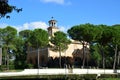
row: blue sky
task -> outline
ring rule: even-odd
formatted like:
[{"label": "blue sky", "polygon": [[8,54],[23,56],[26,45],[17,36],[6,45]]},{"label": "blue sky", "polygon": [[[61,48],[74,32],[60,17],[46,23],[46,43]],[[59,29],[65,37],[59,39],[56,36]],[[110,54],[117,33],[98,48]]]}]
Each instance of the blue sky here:
[{"label": "blue sky", "polygon": [[4,18],[0,19],[0,27],[4,27],[8,25],[12,26],[18,29],[18,31],[26,29],[30,29],[41,28],[46,29],[48,26],[48,22],[51,18],[53,16],[58,22],[58,27],[63,31],[67,31],[67,29],[68,29],[75,25],[88,23],[95,24],[104,24],[109,25],[120,24],[120,0],[9,0],[9,3],[13,5],[15,5],[19,8],[23,8],[23,11],[19,13],[14,12],[8,15],[12,16],[11,17],[10,19],[6,19]]}]

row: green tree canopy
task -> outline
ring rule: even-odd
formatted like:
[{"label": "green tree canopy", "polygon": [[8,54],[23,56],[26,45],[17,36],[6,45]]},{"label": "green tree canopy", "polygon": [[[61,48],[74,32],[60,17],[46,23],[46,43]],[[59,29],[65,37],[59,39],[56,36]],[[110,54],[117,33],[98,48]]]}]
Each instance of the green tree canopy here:
[{"label": "green tree canopy", "polygon": [[38,69],[39,67],[39,50],[42,48],[44,48],[48,46],[49,40],[48,34],[47,31],[46,31],[42,29],[35,29],[32,33],[29,39],[29,40],[31,44],[32,48],[37,48],[38,50]]},{"label": "green tree canopy", "polygon": [[[8,3],[8,0],[0,0],[0,18],[5,17],[6,16],[6,18],[10,18],[10,16],[7,15],[9,13],[13,12],[13,11],[16,11],[19,12],[22,11],[22,8],[21,9],[16,8],[16,6],[13,6]],[[7,16],[6,15],[7,15]]]},{"label": "green tree canopy", "polygon": [[7,26],[7,27],[3,29],[2,34],[2,38],[7,47],[8,47],[14,44],[14,40],[17,35],[17,30],[14,28],[10,26]]},{"label": "green tree canopy", "polygon": [[63,32],[59,31],[55,33],[54,32],[54,37],[52,37],[50,41],[51,41],[52,44],[54,44],[54,50],[59,51],[59,47],[61,50],[62,51],[64,51],[69,47],[66,45],[70,44],[70,40],[68,39],[66,34]]},{"label": "green tree canopy", "polygon": [[31,35],[32,31],[30,30],[24,30],[19,32],[19,36],[23,37],[21,38],[28,39]]},{"label": "green tree canopy", "polygon": [[113,36],[112,27],[105,25],[98,25],[98,26],[101,31],[99,32],[101,32],[99,37],[98,40],[97,40],[99,44],[104,45],[102,46],[109,44],[107,43],[111,42]]},{"label": "green tree canopy", "polygon": [[89,42],[89,44],[93,42],[93,40],[94,42],[96,37],[97,39],[97,30],[93,24],[92,24],[86,23],[88,24],[82,24],[74,26],[70,29],[68,31],[69,36],[73,39],[81,42],[83,46],[83,67],[84,69],[85,59],[85,55],[86,57],[85,52],[85,46],[89,45],[88,44]]},{"label": "green tree canopy", "polygon": [[7,69],[9,69],[9,52],[10,54],[11,50],[15,50],[17,48],[14,46],[14,42],[17,35],[17,30],[14,28],[10,26],[5,27],[7,28],[3,28],[2,33],[2,39],[4,44],[3,45],[4,49],[6,54],[5,57],[7,60]]},{"label": "green tree canopy", "polygon": [[68,39],[66,34],[63,32],[59,31],[53,34],[55,35],[50,39],[52,40],[50,40],[53,45],[54,43],[53,50],[55,51],[59,51],[59,55],[60,59],[59,60],[59,65],[61,69],[61,52],[66,50],[67,48],[68,50],[68,44],[70,44],[70,40]]},{"label": "green tree canopy", "polygon": [[27,50],[25,45],[25,41],[21,38],[23,37],[17,36],[14,42],[14,44],[16,48],[17,49],[12,52],[14,52],[14,56],[15,58],[14,63],[15,69],[23,69],[27,67],[26,65],[27,65],[26,61],[27,57],[26,59],[27,54],[26,51]]},{"label": "green tree canopy", "polygon": [[87,34],[91,31],[89,29],[93,27],[91,24],[80,24],[82,25],[77,25],[72,27],[72,28],[68,30],[68,33],[71,38],[75,40],[82,41],[87,41],[91,39],[92,37]]},{"label": "green tree canopy", "polygon": [[[120,47],[120,25],[114,25],[112,26],[112,30],[113,30],[113,37],[112,37],[112,41],[111,42],[112,44],[110,44],[114,50],[114,64],[113,64],[113,68],[115,70],[116,69],[117,56],[119,56],[118,51],[119,51],[119,47]],[[119,58],[119,57],[118,58]],[[119,61],[118,61],[119,62]],[[118,64],[119,64],[119,63]]]},{"label": "green tree canopy", "polygon": [[29,39],[30,39],[30,43],[31,43],[33,47],[38,48],[42,48],[48,45],[49,41],[48,35],[47,31],[46,31],[42,29],[35,29],[32,33]]}]

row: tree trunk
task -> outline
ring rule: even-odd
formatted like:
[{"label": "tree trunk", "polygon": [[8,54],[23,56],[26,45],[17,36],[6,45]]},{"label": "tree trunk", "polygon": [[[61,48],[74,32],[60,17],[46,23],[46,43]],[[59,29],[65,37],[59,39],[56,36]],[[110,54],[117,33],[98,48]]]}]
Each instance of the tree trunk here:
[{"label": "tree trunk", "polygon": [[7,70],[9,70],[9,54],[7,54]]},{"label": "tree trunk", "polygon": [[105,57],[104,52],[102,44],[101,47],[99,46],[100,51],[102,55],[102,66],[104,70],[105,68]]},{"label": "tree trunk", "polygon": [[83,61],[82,66],[84,69],[85,61],[85,45],[84,40],[82,44],[83,44]]},{"label": "tree trunk", "polygon": [[102,63],[102,68],[105,69],[105,59],[103,47],[102,45],[98,45],[100,52],[102,56],[102,60],[101,65]]},{"label": "tree trunk", "polygon": [[105,69],[105,57],[104,53],[103,46],[101,46],[102,48],[101,49],[102,55],[102,59],[103,69]]},{"label": "tree trunk", "polygon": [[4,63],[6,67],[7,65],[7,52],[5,48],[4,52],[5,50],[5,58],[4,56],[5,60],[4,61],[6,62]]},{"label": "tree trunk", "polygon": [[61,50],[59,46],[59,66],[61,69]]},{"label": "tree trunk", "polygon": [[118,57],[117,64],[119,67],[120,63],[120,50],[118,53]]},{"label": "tree trunk", "polygon": [[38,69],[39,67],[39,47],[38,49]]},{"label": "tree trunk", "polygon": [[116,64],[117,56],[117,44],[115,47],[115,52],[114,59],[113,68],[114,72],[116,68]]},{"label": "tree trunk", "polygon": [[6,48],[6,52],[7,64],[7,70],[9,70],[9,58],[8,47]]}]

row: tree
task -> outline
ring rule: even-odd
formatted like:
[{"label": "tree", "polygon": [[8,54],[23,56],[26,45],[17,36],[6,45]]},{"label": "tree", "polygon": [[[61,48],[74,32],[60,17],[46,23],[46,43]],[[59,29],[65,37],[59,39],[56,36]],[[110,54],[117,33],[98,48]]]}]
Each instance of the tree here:
[{"label": "tree", "polygon": [[30,47],[30,38],[32,34],[32,31],[30,30],[24,30],[19,32],[19,37],[23,37],[22,38],[24,41],[24,51],[26,52],[28,50],[26,49]]},{"label": "tree", "polygon": [[70,29],[68,31],[69,36],[73,39],[81,42],[83,46],[83,51],[82,49],[83,53],[83,61],[82,65],[84,69],[85,59],[85,55],[86,57],[85,52],[85,48],[89,43],[91,45],[93,42],[93,40],[94,42],[97,35],[96,32],[97,32],[95,27],[94,26],[94,25],[87,23],[88,24],[83,24],[74,26]]},{"label": "tree", "polygon": [[19,36],[21,36],[24,40],[28,40],[31,35],[32,31],[30,30],[24,30],[19,32]]},{"label": "tree", "polygon": [[42,48],[44,48],[48,46],[49,40],[47,31],[46,31],[42,29],[35,29],[32,33],[29,39],[31,44],[31,47],[39,49],[38,50],[38,69],[39,67],[39,50]]},{"label": "tree", "polygon": [[1,35],[0,40],[0,48],[2,45],[2,28],[0,28],[0,37]]},{"label": "tree", "polygon": [[14,11],[20,12],[21,10],[22,12],[22,8],[20,9],[16,8],[16,6],[13,6],[8,3],[8,0],[0,0],[0,18],[2,18],[6,16],[6,18],[10,18],[10,16],[6,14],[13,12]]},{"label": "tree", "polygon": [[100,29],[100,33],[98,37],[97,38],[97,43],[101,44],[100,45],[99,47],[102,57],[102,66],[104,70],[105,68],[105,46],[109,44],[107,43],[110,43],[112,40],[113,35],[112,30],[112,28],[106,25],[98,25],[98,29]]},{"label": "tree", "polygon": [[26,55],[27,55],[25,50],[24,49],[24,45],[25,43],[23,39],[19,36],[18,35],[15,39],[14,44],[16,48],[17,49],[13,51],[14,53],[15,58],[14,63],[15,69],[22,69],[26,68],[27,63],[26,62]]},{"label": "tree", "polygon": [[24,42],[23,48],[25,49],[23,49],[25,54],[28,54],[26,53],[28,48],[31,46],[30,42],[30,38],[32,34],[32,31],[30,30],[24,30],[19,32],[19,37],[23,37],[21,38],[25,41]]},{"label": "tree", "polygon": [[26,68],[28,64],[27,64],[26,60],[27,58],[27,50],[30,46],[30,42],[29,39],[31,35],[32,31],[30,30],[24,30],[19,32],[19,36],[17,36],[14,43],[17,50],[15,52],[14,50],[15,57],[15,61],[14,62],[16,70],[17,69],[22,69]]},{"label": "tree", "polygon": [[114,50],[115,55],[114,53],[114,58],[113,69],[115,72],[117,59],[118,51],[118,47],[120,44],[120,25],[113,25],[113,32],[112,43],[111,47],[112,46]]},{"label": "tree", "polygon": [[54,35],[50,40],[53,45],[53,50],[55,51],[59,51],[59,65],[61,69],[61,52],[66,50],[68,48],[68,44],[70,44],[70,40],[66,37],[68,36],[63,32],[59,31],[55,33],[54,34]]},{"label": "tree", "polygon": [[4,40],[4,45],[3,45],[6,53],[5,57],[7,60],[7,69],[9,69],[9,56],[11,52],[11,51],[16,49],[14,45],[14,42],[17,34],[17,30],[16,29],[11,27],[12,26],[7,26],[7,27],[3,29],[2,36],[3,42]]},{"label": "tree", "polygon": [[99,44],[95,44],[91,46],[91,51],[90,49],[92,61],[94,64],[92,64],[92,66],[96,66],[98,69],[100,67],[101,55],[99,52],[99,49],[97,45]]}]

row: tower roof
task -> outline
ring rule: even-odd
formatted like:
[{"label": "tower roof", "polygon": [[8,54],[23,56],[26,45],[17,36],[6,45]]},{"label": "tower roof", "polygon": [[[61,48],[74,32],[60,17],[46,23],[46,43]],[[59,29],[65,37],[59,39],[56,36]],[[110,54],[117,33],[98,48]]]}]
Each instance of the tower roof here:
[{"label": "tower roof", "polygon": [[51,20],[47,21],[50,23],[51,22],[56,22],[58,21],[53,18],[55,17],[51,17]]},{"label": "tower roof", "polygon": [[57,26],[57,22],[54,18],[53,20],[53,16],[52,19],[48,21],[49,25],[49,27],[56,27]]}]

